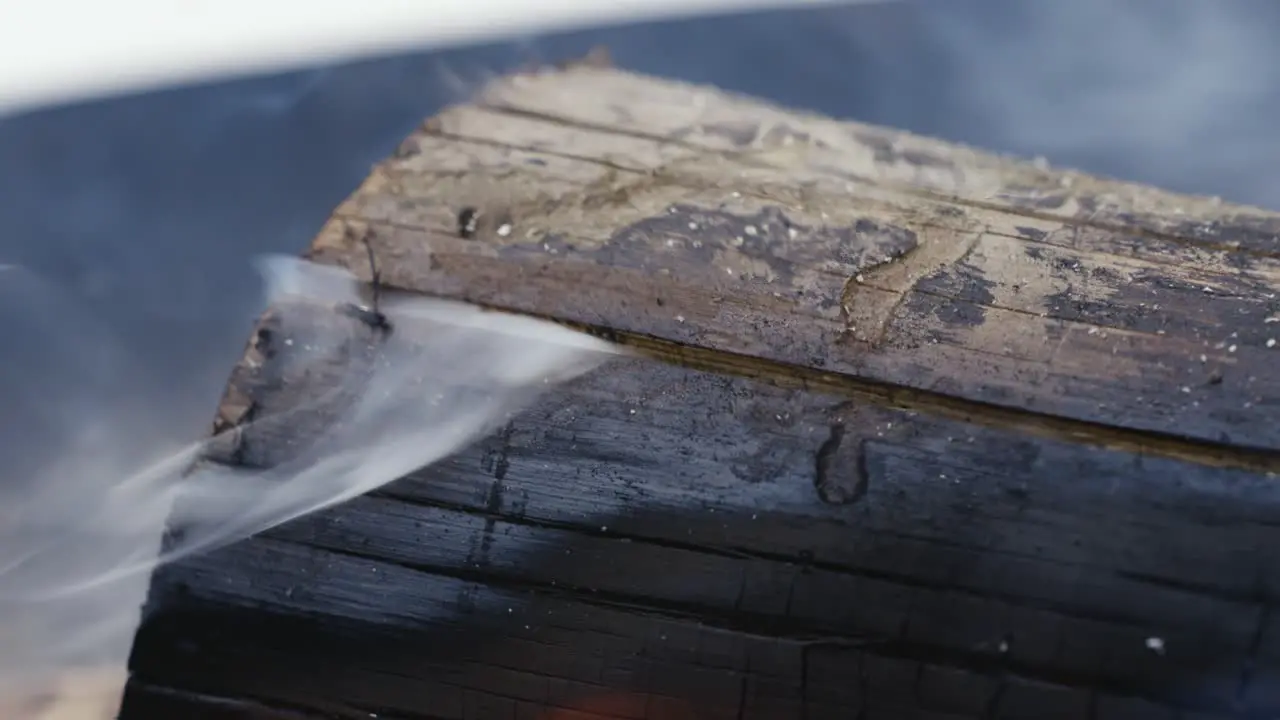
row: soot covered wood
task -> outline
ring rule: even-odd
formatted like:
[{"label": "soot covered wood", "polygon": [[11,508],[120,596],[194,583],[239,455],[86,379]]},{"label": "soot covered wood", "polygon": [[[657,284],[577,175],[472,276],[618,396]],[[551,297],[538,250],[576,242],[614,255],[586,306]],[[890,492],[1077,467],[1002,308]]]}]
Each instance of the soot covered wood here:
[{"label": "soot covered wood", "polygon": [[[1280,636],[1272,610],[1280,590],[1280,377],[1270,370],[1280,325],[1280,216],[1028,164],[889,130],[798,114],[725,93],[588,66],[509,77],[427,122],[339,208],[308,254],[368,278],[367,240],[387,285],[544,316],[610,336],[641,352],[558,390],[477,446],[362,498],[156,573],[149,618],[137,641],[124,718],[549,718],[569,707],[581,718],[1254,718],[1280,713]],[[278,365],[284,381],[257,385],[236,374],[219,417],[224,428],[291,403],[287,356],[252,361]],[[239,441],[225,462],[258,462],[307,428],[293,425]]]}]

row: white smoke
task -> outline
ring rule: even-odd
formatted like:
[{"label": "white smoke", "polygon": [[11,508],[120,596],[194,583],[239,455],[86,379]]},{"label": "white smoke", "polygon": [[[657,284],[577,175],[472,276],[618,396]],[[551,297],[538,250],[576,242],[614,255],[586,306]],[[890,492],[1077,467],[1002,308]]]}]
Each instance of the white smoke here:
[{"label": "white smoke", "polygon": [[[269,257],[260,263],[274,315],[273,359],[263,369],[288,365],[298,400],[213,439],[157,447],[157,435],[144,429],[163,421],[164,405],[144,405],[147,378],[132,370],[128,351],[90,310],[32,272],[10,266],[0,273],[0,319],[5,322],[7,365],[0,388],[6,423],[0,452],[0,710],[15,720],[41,717],[30,703],[78,669],[96,676],[125,665],[151,571],[157,564],[236,540],[363,493],[452,454],[497,426],[547,387],[589,371],[616,352],[610,344],[547,322],[421,297],[394,297],[379,304],[391,327],[387,333],[340,309],[360,302],[357,282],[345,272],[285,257]],[[224,451],[238,437],[260,439],[284,424],[303,435],[258,452],[254,467],[233,467],[201,459]]]}]

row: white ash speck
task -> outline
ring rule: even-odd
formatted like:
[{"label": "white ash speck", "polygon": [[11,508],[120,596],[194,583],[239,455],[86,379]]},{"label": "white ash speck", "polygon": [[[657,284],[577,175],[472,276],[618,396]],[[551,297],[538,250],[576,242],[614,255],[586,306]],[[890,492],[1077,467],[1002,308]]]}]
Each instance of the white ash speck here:
[{"label": "white ash speck", "polygon": [[1276,338],[1269,338],[1265,344],[1267,348],[1272,348],[1276,346],[1277,342]]},{"label": "white ash speck", "polygon": [[1163,639],[1157,636],[1153,636],[1146,638],[1145,647],[1152,652],[1162,656],[1165,654],[1165,644]]},{"label": "white ash speck", "polygon": [[1237,351],[1238,347],[1237,345],[1233,344],[1229,346],[1228,345],[1227,351],[1230,353],[1234,353]]},{"label": "white ash speck", "polygon": [[680,323],[684,323],[686,318],[682,315],[677,315],[676,317],[675,315],[675,320]]},{"label": "white ash speck", "polygon": [[1262,321],[1266,324],[1280,322],[1280,316],[1270,316],[1266,318]]},{"label": "white ash speck", "polygon": [[698,230],[699,226],[696,222],[689,222],[687,227],[691,230]]},{"label": "white ash speck", "polygon": [[497,234],[502,237],[506,237],[510,235],[512,231],[512,227],[509,223],[504,223],[497,228]]},{"label": "white ash speck", "polygon": [[749,236],[757,236],[759,230],[753,225],[745,225],[744,230],[745,234]]}]

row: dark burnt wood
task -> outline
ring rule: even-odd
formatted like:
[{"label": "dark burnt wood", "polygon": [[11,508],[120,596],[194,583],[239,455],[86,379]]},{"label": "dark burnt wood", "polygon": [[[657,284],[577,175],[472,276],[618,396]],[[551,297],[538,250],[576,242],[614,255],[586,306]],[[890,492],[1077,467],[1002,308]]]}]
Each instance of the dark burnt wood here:
[{"label": "dark burnt wood", "polygon": [[[476,102],[433,117],[344,204],[314,242],[309,255],[368,277],[367,240],[385,282],[402,291],[444,295],[556,319],[617,339],[639,351],[551,393],[484,442],[367,496],[157,572],[147,621],[138,637],[123,718],[696,718],[1027,719],[1264,718],[1280,713],[1280,639],[1271,610],[1280,594],[1280,394],[1272,365],[1279,220],[1268,213],[1025,164],[897,132],[799,115],[717,92],[584,65],[495,82]],[[218,419],[225,431],[255,412],[284,413],[343,375],[290,376],[288,353],[265,359],[255,341],[233,379]],[[358,319],[315,308],[280,333],[338,332],[335,373],[360,372],[377,343]],[[289,421],[221,447],[223,462],[257,462],[325,423],[323,402],[306,423]]]}]

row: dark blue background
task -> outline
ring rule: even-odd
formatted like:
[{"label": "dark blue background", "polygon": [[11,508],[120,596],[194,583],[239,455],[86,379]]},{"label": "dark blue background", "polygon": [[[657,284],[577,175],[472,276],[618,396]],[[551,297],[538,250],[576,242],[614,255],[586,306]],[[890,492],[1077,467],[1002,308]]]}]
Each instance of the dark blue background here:
[{"label": "dark blue background", "polygon": [[[459,100],[487,77],[532,59],[563,59],[606,43],[621,67],[718,85],[839,116],[881,123],[1139,181],[1280,208],[1280,4],[1272,0],[922,0],[885,5],[769,13],[635,26],[355,63],[290,74],[186,88],[45,111],[0,121],[0,262],[22,263],[74,288],[120,334],[147,382],[133,387],[165,432],[188,436],[202,428],[260,301],[249,258],[258,251],[300,251],[330,211],[413,126],[446,103]],[[60,333],[57,314],[10,292],[2,315],[37,320],[25,335],[10,333],[0,346],[8,383],[60,383],[67,379],[38,361],[49,334]],[[8,363],[21,342],[35,361]],[[3,407],[0,423],[21,423],[15,407]]]}]

